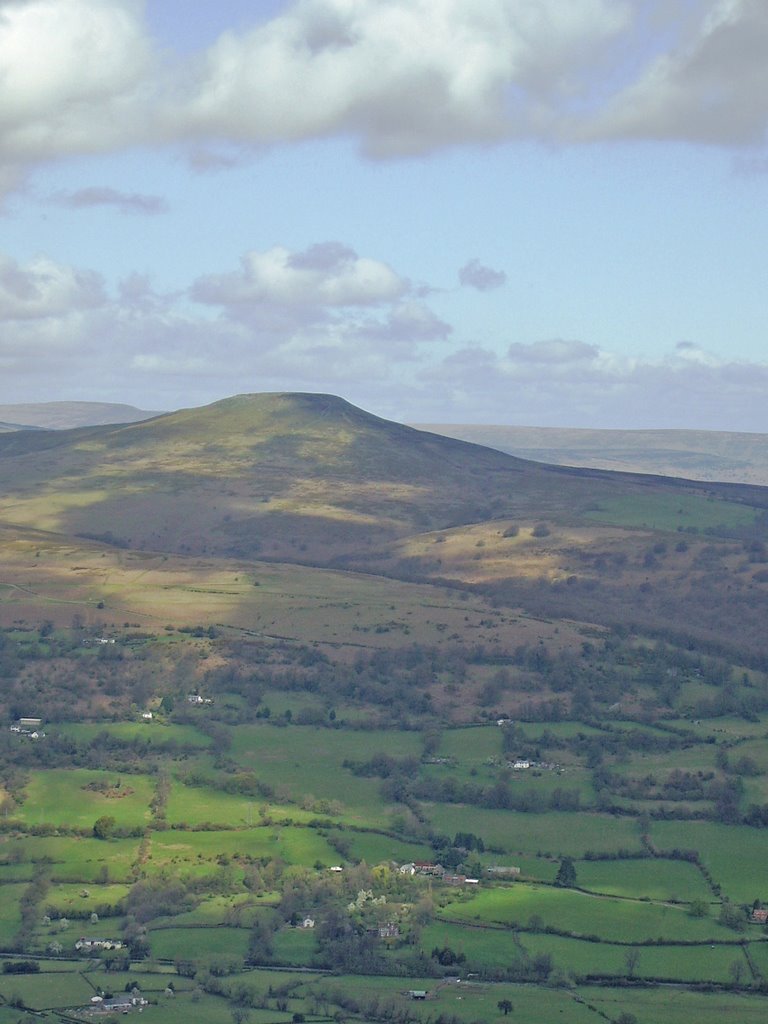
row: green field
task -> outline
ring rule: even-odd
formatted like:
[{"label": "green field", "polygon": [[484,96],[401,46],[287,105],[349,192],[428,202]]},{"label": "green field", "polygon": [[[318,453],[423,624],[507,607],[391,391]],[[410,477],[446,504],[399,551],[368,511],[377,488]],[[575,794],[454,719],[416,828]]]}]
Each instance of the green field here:
[{"label": "green field", "polygon": [[761,831],[746,827],[728,826],[710,822],[669,822],[653,822],[651,833],[655,846],[665,849],[676,847],[697,850],[703,862],[710,871],[715,882],[721,885],[724,893],[734,901],[752,904],[755,899],[768,899],[768,884],[762,862],[765,852],[765,838]]},{"label": "green field", "polygon": [[583,813],[576,815],[559,812],[543,814],[529,814],[456,805],[425,805],[433,828],[450,835],[458,831],[469,831],[483,838],[486,846],[493,845],[512,853],[537,854],[544,852],[554,856],[582,857],[586,851],[615,852],[622,848],[640,850],[639,836],[636,825],[631,819],[607,815]]},{"label": "green field", "polygon": [[73,1007],[86,1005],[94,994],[94,989],[81,972],[66,972],[42,973],[34,975],[0,975],[0,995],[7,1000],[16,995],[21,996],[26,1006],[39,1010],[43,1010],[53,1007]]},{"label": "green field", "polygon": [[379,793],[380,784],[377,779],[357,777],[342,767],[343,761],[366,761],[379,751],[393,757],[419,756],[421,749],[421,738],[418,733],[389,731],[378,732],[333,730],[299,726],[288,729],[277,729],[267,726],[242,726],[235,730],[231,755],[242,766],[254,771],[259,779],[288,792],[301,805],[306,797],[339,802],[345,820],[361,826],[380,827],[387,808]]},{"label": "green field", "polygon": [[150,850],[150,864],[152,868],[170,867],[176,872],[182,872],[193,866],[203,867],[207,863],[215,862],[221,854],[229,858],[279,858],[289,864],[300,864],[310,867],[319,861],[330,867],[338,861],[339,856],[316,829],[285,826],[242,828],[235,831],[184,831],[176,830],[154,834]]},{"label": "green field", "polygon": [[167,723],[155,719],[149,722],[144,721],[111,723],[73,723],[57,724],[53,730],[54,734],[68,736],[80,742],[91,743],[103,733],[127,743],[142,742],[150,745],[204,748],[210,747],[211,739],[192,726]]},{"label": "green field", "polygon": [[547,953],[552,956],[556,966],[578,976],[601,975],[624,977],[628,976],[627,952],[633,948],[639,958],[633,968],[633,976],[638,978],[675,980],[696,983],[711,981],[727,983],[730,979],[729,968],[735,960],[741,961],[746,970],[747,964],[740,946],[729,945],[665,946],[626,946],[587,942],[555,936],[526,934],[520,937],[523,947],[532,955]]},{"label": "green field", "polygon": [[725,1020],[738,1021],[738,1024],[763,1024],[766,1010],[764,997],[741,994],[710,993],[704,994],[686,991],[682,989],[636,990],[629,992],[616,992],[609,989],[584,988],[581,993],[584,1000],[611,1019],[616,1019],[620,1013],[629,1007],[642,1024],[687,1024],[694,1020],[697,1024],[721,1024]]},{"label": "green field", "polygon": [[249,934],[247,929],[235,928],[224,926],[198,927],[152,929],[149,934],[152,952],[155,958],[173,960],[177,958],[203,959],[212,955],[243,957],[247,951]]},{"label": "green field", "polygon": [[577,865],[578,886],[593,892],[630,898],[680,901],[705,900],[709,902],[714,899],[708,885],[695,865],[680,861],[659,860],[646,858],[638,860],[598,861],[580,861]]},{"label": "green field", "polygon": [[74,884],[56,884],[51,886],[46,898],[46,907],[50,908],[51,916],[56,916],[69,918],[95,912],[100,905],[115,906],[126,898],[130,887],[126,885],[111,884],[99,885],[91,885],[87,888]]},{"label": "green field", "polygon": [[756,509],[720,499],[713,499],[691,494],[673,495],[650,489],[647,493],[635,494],[627,498],[604,498],[600,500],[598,509],[584,513],[585,517],[594,521],[626,527],[643,528],[666,531],[675,531],[679,528],[693,527],[699,530],[721,526],[730,527],[748,526],[755,521]]},{"label": "green field", "polygon": [[[22,839],[7,839],[10,848],[18,847],[17,856],[22,856],[30,873],[34,862],[49,861],[52,881],[94,883],[103,877],[105,869],[109,880],[116,882],[127,881],[138,851],[139,839],[112,839],[105,841],[77,836],[27,836]],[[4,845],[0,842],[0,850],[5,850]]]},{"label": "green field", "polygon": [[690,918],[680,907],[593,896],[575,891],[532,884],[518,884],[511,887],[487,889],[465,902],[450,904],[440,913],[445,919],[476,924],[526,927],[534,915],[546,925],[577,935],[594,935],[603,940],[636,943],[655,939],[701,941],[733,941],[733,933],[714,920]]},{"label": "green field", "polygon": [[26,888],[23,884],[4,884],[0,890],[0,947],[9,948],[21,924],[21,917],[19,907],[19,901]]},{"label": "green field", "polygon": [[[25,798],[19,816],[30,826],[44,823],[64,827],[90,828],[98,817],[106,816],[114,818],[118,827],[141,827],[150,820],[149,804],[153,794],[153,785],[148,776],[82,769],[55,769],[36,772],[25,789]],[[106,794],[87,787],[94,783],[107,785],[112,788]]]}]

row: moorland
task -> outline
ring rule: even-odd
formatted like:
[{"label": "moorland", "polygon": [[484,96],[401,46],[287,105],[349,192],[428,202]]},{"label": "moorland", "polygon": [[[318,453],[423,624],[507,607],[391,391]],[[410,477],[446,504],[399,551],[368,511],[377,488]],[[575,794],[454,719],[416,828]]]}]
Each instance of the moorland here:
[{"label": "moorland", "polygon": [[745,482],[762,485],[768,484],[768,465],[764,435],[757,433],[680,429],[638,429],[634,430],[482,425],[472,424],[429,425],[418,424],[423,429],[494,448],[524,458],[552,464],[605,469],[714,481]]},{"label": "moorland", "polygon": [[0,434],[0,1018],[5,1021],[109,1019],[125,998],[155,1021],[486,1021],[661,1022],[764,1019],[768,1002],[767,885],[763,866],[768,809],[768,666],[764,634],[768,581],[768,489],[545,465],[378,419],[332,396],[259,394],[135,423]]}]

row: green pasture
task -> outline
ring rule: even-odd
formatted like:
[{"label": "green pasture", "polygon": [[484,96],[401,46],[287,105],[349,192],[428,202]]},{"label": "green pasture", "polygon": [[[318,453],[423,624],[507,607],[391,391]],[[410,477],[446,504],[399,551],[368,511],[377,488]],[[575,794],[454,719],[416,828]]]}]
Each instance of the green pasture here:
[{"label": "green pasture", "polygon": [[[744,737],[761,738],[765,736],[768,723],[764,714],[759,720],[752,722],[747,720],[740,716],[726,716],[709,719],[693,719],[689,717],[678,719],[667,720],[669,725],[691,731],[705,743],[712,736],[717,742],[730,741]],[[713,689],[709,688],[709,697]]]},{"label": "green pasture", "polygon": [[334,817],[289,804],[277,804],[258,798],[225,792],[213,786],[203,785],[187,785],[180,780],[172,779],[166,812],[167,821],[172,826],[180,825],[196,826],[213,824],[236,829],[262,826],[264,821],[271,821],[276,825],[291,821],[306,823],[319,817]]},{"label": "green pasture", "polygon": [[[689,1024],[694,1021],[698,1024],[721,1024],[725,1021],[732,1021],[736,1024],[764,1024],[766,1017],[766,1001],[764,996],[718,992],[706,993],[691,992],[683,988],[672,988],[668,987],[625,990],[613,990],[609,988],[586,987],[579,989],[579,996],[610,1020],[616,1020],[622,1012],[632,1012],[641,1024]],[[600,1020],[595,1013],[592,1019],[593,1024]]]},{"label": "green pasture", "polygon": [[224,926],[208,927],[198,927],[150,929],[149,937],[153,958],[173,960],[177,958],[198,960],[218,955],[244,957],[247,953],[249,934],[247,929]]},{"label": "green pasture", "polygon": [[631,777],[643,777],[652,773],[660,783],[675,769],[696,773],[697,771],[708,772],[716,771],[716,745],[703,743],[671,751],[653,752],[632,751],[630,761],[625,764],[617,764],[611,768],[621,775]]},{"label": "green pasture", "polygon": [[[337,834],[350,844],[350,856],[352,860],[363,861],[371,866],[393,860],[399,864],[420,860],[430,861],[435,854],[430,846],[407,842],[372,832],[365,832],[349,829]],[[337,861],[340,856],[336,853]]]},{"label": "green pasture", "polygon": [[380,779],[357,777],[342,767],[343,760],[366,761],[379,751],[393,757],[421,756],[421,737],[417,732],[336,730],[307,726],[291,726],[283,729],[270,726],[242,726],[235,729],[231,754],[237,762],[256,773],[257,777],[277,787],[286,787],[299,805],[307,796],[330,801],[337,801],[342,805],[345,819],[351,823],[366,826],[380,826],[387,807],[380,795]]},{"label": "green pasture", "polygon": [[639,860],[595,861],[581,861],[576,865],[578,886],[593,892],[623,897],[642,899],[681,901],[703,900],[710,901],[714,898],[708,885],[695,865],[682,861],[661,860],[648,858]]},{"label": "green pasture", "polygon": [[750,956],[754,965],[760,976],[764,979],[768,979],[768,938],[768,934],[764,928],[759,926],[750,925],[746,933],[748,938],[754,940],[750,942],[748,947]]},{"label": "green pasture", "polygon": [[19,901],[28,886],[20,883],[11,883],[0,887],[0,948],[10,946],[21,924],[21,918],[19,906]]},{"label": "green pasture", "polygon": [[460,968],[461,973],[490,969],[505,969],[520,959],[523,954],[521,944],[511,930],[505,931],[494,929],[471,928],[449,922],[437,920],[424,928],[421,935],[420,946],[427,956],[436,948],[448,947],[457,954],[463,954],[467,959],[467,963]]},{"label": "green pasture", "polygon": [[224,895],[209,895],[190,911],[170,917],[157,918],[152,926],[158,929],[164,926],[178,928],[202,925],[212,927],[222,925],[228,925],[236,927],[250,927],[259,911],[255,903],[262,903],[262,897],[254,897],[246,893]]},{"label": "green pasture", "polygon": [[[107,816],[114,818],[118,827],[137,827],[148,823],[150,817],[149,804],[155,791],[152,781],[148,776],[82,769],[47,769],[34,772],[24,791],[25,799],[18,816],[29,825],[45,823],[66,827],[90,828],[98,817]],[[93,782],[107,783],[111,786],[120,783],[113,796],[84,787]]]},{"label": "green pasture", "polygon": [[246,828],[230,831],[188,831],[176,830],[152,833],[149,868],[173,867],[178,870],[188,866],[214,862],[220,854],[232,858],[279,858],[289,864],[298,864],[311,867],[318,861],[328,866],[338,863],[339,854],[330,847],[325,837],[314,828],[276,826]]},{"label": "green pasture", "polygon": [[547,732],[556,738],[573,739],[580,736],[592,737],[605,735],[605,730],[577,721],[543,723],[527,722],[520,723],[524,739],[533,742],[539,742]]},{"label": "green pasture", "polygon": [[520,937],[522,946],[533,956],[544,953],[550,954],[556,966],[577,976],[596,975],[610,975],[624,978],[628,975],[627,955],[630,949],[636,951],[639,958],[633,972],[636,978],[660,979],[690,983],[711,981],[726,982],[730,980],[729,967],[736,959],[741,961],[748,977],[747,962],[739,945],[654,946],[626,946],[590,942],[556,936],[526,933]]},{"label": "green pasture", "polygon": [[754,761],[760,771],[764,772],[768,772],[768,743],[766,743],[766,737],[763,733],[763,735],[749,739],[728,751],[729,757],[733,763],[737,763],[742,757],[748,757]]},{"label": "green pasture", "polygon": [[723,893],[733,901],[751,904],[756,898],[768,902],[768,878],[764,867],[766,840],[764,832],[744,826],[731,826],[710,822],[688,821],[659,821],[651,824],[651,839],[659,849],[683,848],[696,850],[715,881],[722,887]]},{"label": "green pasture", "polygon": [[742,800],[745,807],[753,803],[761,805],[768,802],[768,776],[763,775],[761,776],[744,779],[744,787]]},{"label": "green pasture", "polygon": [[[497,1007],[500,1000],[509,999],[514,1008],[508,1018],[509,1024],[595,1024],[599,1019],[568,990],[539,988],[527,985],[442,982],[438,979],[353,977],[341,976],[305,982],[296,992],[305,994],[308,1007],[319,1001],[320,993],[339,991],[364,1003],[375,998],[392,1003],[397,1011],[411,1015],[414,1020],[426,1024],[440,1016],[456,1017],[463,1023],[504,1021]],[[428,999],[422,1003],[411,1002],[405,994],[413,988],[428,991]],[[331,1002],[329,1008],[332,1014],[334,1008]]]},{"label": "green pasture", "polygon": [[116,884],[89,885],[86,889],[82,885],[70,884],[56,884],[49,887],[45,900],[45,906],[50,909],[51,916],[72,917],[76,914],[95,912],[100,905],[116,905],[128,895],[129,886]]},{"label": "green pasture", "polygon": [[6,884],[11,882],[30,881],[33,873],[33,868],[31,864],[22,862],[11,864],[0,864],[0,885]]},{"label": "green pasture", "polygon": [[[510,785],[513,793],[529,790],[544,800],[548,800],[556,790],[577,791],[581,802],[581,806],[587,807],[594,802],[595,795],[591,777],[591,773],[588,769],[574,766],[559,772],[554,770],[534,769],[513,771]],[[566,758],[573,757],[566,752]]]},{"label": "green pasture", "polygon": [[139,839],[111,839],[106,841],[76,836],[62,836],[36,837],[30,836],[9,842],[19,844],[28,863],[44,860],[50,861],[51,878],[55,882],[73,882],[92,883],[101,878],[105,867],[108,873],[108,879],[115,882],[127,881],[132,865],[137,858]]},{"label": "green pasture", "polygon": [[49,731],[67,736],[79,742],[90,743],[103,733],[127,743],[138,741],[149,743],[153,746],[166,746],[170,744],[200,748],[210,747],[211,740],[192,725],[184,725],[162,722],[157,719],[147,722],[143,721],[112,723],[58,723]]},{"label": "green pasture", "polygon": [[457,831],[472,832],[483,839],[486,846],[494,846],[514,854],[538,855],[543,852],[555,856],[582,857],[587,850],[609,853],[624,849],[641,850],[636,822],[629,818],[596,813],[569,813],[565,812],[527,813],[471,807],[467,805],[425,804],[425,810],[434,830],[453,836]]},{"label": "green pasture", "polygon": [[442,733],[440,745],[435,756],[453,758],[457,763],[475,766],[483,763],[489,758],[502,758],[502,729],[494,724],[492,726],[457,729],[448,729]]},{"label": "green pasture", "polygon": [[532,917],[540,918],[543,926],[549,926],[578,935],[595,935],[606,941],[639,942],[660,938],[671,940],[706,941],[715,938],[720,942],[732,940],[734,934],[714,920],[690,918],[682,908],[585,894],[577,891],[533,884],[519,883],[509,887],[496,887],[483,890],[466,902],[448,904],[440,913],[442,918],[471,924],[513,926],[526,926]]},{"label": "green pasture", "polygon": [[172,780],[166,808],[166,818],[169,824],[174,825],[185,823],[192,826],[209,823],[239,828],[251,824],[257,824],[259,820],[258,809],[264,802],[240,795],[227,793],[210,786],[189,786],[177,780]]},{"label": "green pasture", "polygon": [[732,502],[691,494],[678,493],[672,494],[654,490],[650,487],[621,497],[600,497],[599,508],[583,513],[584,518],[594,521],[623,527],[675,531],[679,528],[693,527],[701,530],[721,526],[732,528],[751,526],[755,521],[758,512],[753,508]]},{"label": "green pasture", "polygon": [[273,959],[278,963],[302,966],[309,965],[317,949],[317,945],[314,930],[291,927],[285,927],[275,935],[273,945]]},{"label": "green pasture", "polygon": [[0,974],[0,995],[7,1000],[16,994],[22,998],[26,1006],[38,1010],[83,1006],[89,1002],[95,991],[80,972],[65,972],[45,973],[41,970],[40,974],[28,975],[8,975]]},{"label": "green pasture", "polygon": [[530,880],[554,882],[559,866],[559,860],[552,858],[525,856],[511,856],[499,857],[492,853],[485,852],[480,858],[485,868],[491,865],[514,866],[521,868],[521,877]]}]

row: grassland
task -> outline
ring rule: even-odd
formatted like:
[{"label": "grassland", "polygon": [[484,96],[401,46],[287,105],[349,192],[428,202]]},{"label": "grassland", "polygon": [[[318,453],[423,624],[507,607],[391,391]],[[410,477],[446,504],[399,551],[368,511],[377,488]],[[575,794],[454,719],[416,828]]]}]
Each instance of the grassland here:
[{"label": "grassland", "polygon": [[557,857],[563,856],[582,857],[587,850],[609,854],[624,849],[641,850],[636,823],[630,819],[598,814],[573,816],[565,813],[527,814],[456,805],[435,805],[427,808],[430,822],[438,830],[450,834],[460,831],[471,831],[486,838],[487,842],[507,852],[534,855],[542,853]]},{"label": "grassland", "polygon": [[624,900],[604,899],[583,893],[532,884],[485,891],[466,902],[448,905],[441,913],[450,920],[508,927],[528,927],[532,917],[540,919],[543,925],[577,935],[595,935],[606,941],[641,943],[658,939],[709,942],[713,937],[722,941],[732,936],[713,920],[692,918],[679,907]]},{"label": "grassland", "polygon": [[[36,773],[25,790],[25,799],[18,814],[28,825],[49,824],[65,827],[91,828],[98,817],[107,816],[113,818],[119,827],[140,827],[149,822],[150,815],[149,804],[153,794],[152,782],[145,776],[78,769],[65,770],[56,769]],[[103,791],[93,785],[107,787]]]}]

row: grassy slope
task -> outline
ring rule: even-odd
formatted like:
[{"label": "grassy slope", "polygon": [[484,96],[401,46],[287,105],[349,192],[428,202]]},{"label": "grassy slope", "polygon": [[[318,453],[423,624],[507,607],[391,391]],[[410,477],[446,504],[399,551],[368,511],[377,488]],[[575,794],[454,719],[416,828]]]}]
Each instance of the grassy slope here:
[{"label": "grassy slope", "polygon": [[[387,613],[403,601],[397,585],[379,583],[380,605],[358,623],[354,606],[369,606],[372,574],[423,582],[443,579],[492,588],[508,607],[529,607],[544,618],[664,625],[738,638],[745,649],[762,643],[762,606],[768,599],[768,578],[760,579],[760,560],[747,560],[740,546],[715,550],[703,531],[765,529],[757,520],[768,501],[764,488],[715,485],[545,466],[380,419],[331,396],[276,394],[238,397],[135,424],[57,432],[14,432],[0,435],[0,542],[7,553],[6,566],[25,560],[23,574],[4,573],[1,593],[25,618],[40,595],[52,602],[103,603],[117,616],[139,614],[162,617],[171,585],[179,615],[205,613],[206,620],[273,634],[345,643],[351,632],[375,633],[377,644],[398,646],[409,634],[408,612],[436,602],[419,599],[404,615]],[[278,569],[270,595],[254,601],[253,583],[269,583],[255,563],[241,576],[236,570],[257,558],[297,565],[332,566],[356,572],[320,582],[301,567],[290,580]],[[433,618],[432,629],[454,639],[465,636],[463,615],[445,612]],[[172,552],[192,559],[172,581],[162,559]],[[126,548],[159,553],[157,564],[129,565]],[[108,550],[94,547],[84,563],[82,534],[113,542]],[[525,641],[477,632],[471,641]],[[732,586],[726,607],[722,600],[726,577]],[[661,538],[665,552],[648,554]],[[679,550],[679,531],[684,531],[686,549]]]},{"label": "grassy slope", "polygon": [[[133,548],[207,554],[264,555],[291,560],[328,563],[335,555],[372,553],[395,538],[429,530],[507,516],[551,517],[568,520],[602,502],[631,501],[633,495],[673,484],[548,467],[379,419],[329,395],[238,396],[201,409],[186,410],[129,426],[86,428],[54,434],[14,433],[0,436],[0,485],[6,495],[0,514],[7,522],[56,532],[111,534]],[[748,489],[733,494],[738,500],[751,498]]]}]

